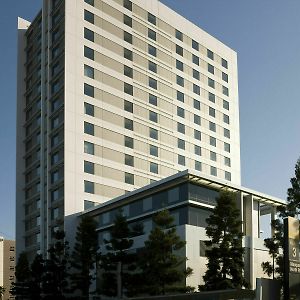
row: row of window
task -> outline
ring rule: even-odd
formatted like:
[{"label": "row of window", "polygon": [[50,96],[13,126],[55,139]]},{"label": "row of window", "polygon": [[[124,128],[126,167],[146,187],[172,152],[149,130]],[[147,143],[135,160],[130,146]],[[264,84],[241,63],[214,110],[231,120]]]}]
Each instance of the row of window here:
[{"label": "row of window", "polygon": [[[156,26],[157,24],[157,20],[156,16],[148,12],[148,22]],[[132,11],[132,2],[129,0],[123,0],[123,6],[130,11]],[[175,36],[177,40],[183,41],[183,33],[175,28]],[[194,50],[199,51],[200,47],[199,43],[196,41],[192,39],[192,41],[191,46]],[[209,49],[207,49],[207,57],[212,60],[214,60],[214,52]],[[227,69],[228,67],[228,61],[223,58],[222,57],[221,62],[222,66]],[[127,25],[131,27],[132,25],[132,19],[130,22],[128,19],[128,15],[126,19],[124,16],[124,23]],[[153,38],[155,37],[154,33],[155,33],[152,29],[153,34],[152,32],[150,35],[148,31],[148,37]],[[88,1],[89,0],[85,1],[88,2]]]}]

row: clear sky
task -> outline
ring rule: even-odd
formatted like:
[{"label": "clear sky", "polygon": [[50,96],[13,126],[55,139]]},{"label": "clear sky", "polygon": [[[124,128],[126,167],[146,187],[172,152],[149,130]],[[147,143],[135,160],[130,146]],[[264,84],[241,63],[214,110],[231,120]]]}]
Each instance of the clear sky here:
[{"label": "clear sky", "polygon": [[[286,191],[289,186],[289,180],[294,174],[294,166],[300,154],[300,89],[300,0],[160,0],[164,3],[238,52],[241,150],[242,185],[268,194],[286,199]],[[0,114],[0,234],[12,239],[15,235],[15,112],[16,104],[16,57],[17,15],[32,21],[42,4],[42,0],[1,0],[0,7],[0,91],[1,106]]]}]

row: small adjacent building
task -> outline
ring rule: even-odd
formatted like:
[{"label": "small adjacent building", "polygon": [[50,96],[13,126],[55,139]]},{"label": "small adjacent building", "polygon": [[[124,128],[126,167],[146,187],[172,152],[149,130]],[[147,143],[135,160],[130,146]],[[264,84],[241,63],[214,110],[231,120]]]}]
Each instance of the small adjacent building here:
[{"label": "small adjacent building", "polygon": [[3,300],[14,299],[14,295],[13,297],[9,292],[11,287],[11,283],[14,282],[15,276],[15,241],[13,240],[7,240],[2,237],[0,237],[0,286],[4,287],[5,288],[5,292],[2,298]]},{"label": "small adjacent building", "polygon": [[186,241],[184,253],[187,257],[186,267],[191,267],[194,271],[193,275],[186,279],[186,284],[197,288],[202,281],[206,266],[205,249],[204,241],[208,239],[205,230],[207,218],[216,204],[216,200],[221,190],[227,189],[236,193],[236,203],[241,212],[240,217],[242,221],[243,242],[245,249],[245,275],[252,288],[255,289],[256,278],[267,277],[262,271],[261,263],[270,259],[267,250],[264,246],[264,238],[271,234],[270,220],[275,218],[276,207],[284,204],[283,200],[218,179],[193,170],[186,170],[101,204],[84,212],[80,216],[90,215],[98,222],[99,246],[104,248],[104,239],[109,239],[110,232],[116,213],[121,210],[128,220],[130,227],[138,223],[143,225],[145,234],[134,237],[134,250],[143,247],[146,239],[153,226],[152,216],[160,210],[168,209],[174,218],[178,233],[182,239]]}]

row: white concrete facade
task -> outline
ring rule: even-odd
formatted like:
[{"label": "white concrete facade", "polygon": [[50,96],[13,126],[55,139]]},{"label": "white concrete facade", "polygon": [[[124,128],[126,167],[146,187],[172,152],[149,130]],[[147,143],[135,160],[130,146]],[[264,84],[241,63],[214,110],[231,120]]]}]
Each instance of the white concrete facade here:
[{"label": "white concrete facade", "polygon": [[[135,0],[131,1],[115,0],[44,0],[42,11],[32,23],[19,46],[18,92],[17,157],[17,251],[46,252],[53,230],[64,227],[64,217],[84,210],[85,204],[101,203],[130,191],[188,168],[197,170],[235,184],[240,184],[240,154],[237,53],[157,0]],[[39,106],[39,125],[35,128],[35,113],[28,113],[37,102]],[[36,71],[31,65],[40,58],[40,69]],[[40,74],[38,79],[32,79],[34,72]],[[19,29],[27,28],[29,23],[25,22]],[[38,96],[34,96],[31,91],[36,89]],[[30,45],[39,44],[40,50]]]}]

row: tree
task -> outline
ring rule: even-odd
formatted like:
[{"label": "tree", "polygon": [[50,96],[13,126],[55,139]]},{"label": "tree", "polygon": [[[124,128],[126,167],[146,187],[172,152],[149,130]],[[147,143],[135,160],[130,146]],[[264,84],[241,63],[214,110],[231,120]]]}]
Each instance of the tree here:
[{"label": "tree", "polygon": [[96,277],[92,273],[99,259],[98,246],[98,237],[96,229],[97,223],[92,217],[88,216],[83,216],[81,221],[77,228],[76,236],[75,240],[76,240],[72,254],[71,259],[72,274],[71,275],[71,289],[74,291],[78,290],[81,292],[82,298],[88,299],[89,295],[89,290],[92,280]]},{"label": "tree", "polygon": [[271,224],[273,231],[273,235],[271,238],[267,238],[264,242],[269,251],[270,257],[271,255],[272,262],[263,262],[262,265],[263,270],[268,276],[272,276],[274,280],[277,279],[283,286],[283,275],[284,271],[283,252],[284,235],[283,220],[284,218],[289,216],[294,217],[300,215],[300,159],[297,160],[295,167],[295,176],[290,179],[291,187],[287,191],[287,202],[286,206],[282,206],[277,208],[278,212],[278,218],[272,221]]},{"label": "tree", "polygon": [[209,290],[232,289],[240,288],[248,286],[243,275],[244,262],[243,257],[244,249],[242,246],[242,238],[240,212],[236,207],[236,196],[233,192],[225,191],[220,193],[215,207],[211,215],[206,219],[207,223],[206,234],[211,240],[206,242],[206,246],[210,248],[206,250],[206,256],[208,260],[206,273],[203,277],[205,284],[199,288],[202,290]]},{"label": "tree", "polygon": [[29,288],[30,299],[34,300],[38,300],[42,298],[41,294],[43,293],[43,280],[45,268],[44,265],[45,262],[42,256],[43,255],[37,254],[39,255],[36,255],[30,267],[30,271]]},{"label": "tree", "polygon": [[2,296],[3,296],[5,292],[5,288],[2,286],[0,286],[0,299],[2,300]]},{"label": "tree", "polygon": [[[65,231],[55,231],[54,234],[54,242],[48,250],[48,258],[44,262],[44,268],[40,271],[44,272],[43,281],[43,291],[45,295],[45,299],[54,299],[52,298],[61,299],[65,299],[65,295],[67,291],[69,274],[68,272],[69,256],[69,248],[68,243],[65,239]],[[39,265],[36,266],[39,267]]]},{"label": "tree", "polygon": [[15,296],[17,300],[18,299],[28,299],[29,295],[30,286],[31,272],[28,261],[27,256],[25,252],[22,252],[19,256],[15,269],[15,272],[16,282],[12,283],[11,292],[11,294]]},{"label": "tree", "polygon": [[[129,238],[135,233],[129,228],[125,215],[124,217],[121,210],[115,217],[114,224],[110,231],[110,240],[105,240],[107,253],[102,256],[103,279],[102,289],[103,293],[109,296],[118,296],[118,298],[122,298],[124,293],[124,288],[128,291],[130,283],[132,272],[135,268],[136,254],[128,252],[133,244],[133,239]],[[140,228],[141,232],[142,228]]]},{"label": "tree", "polygon": [[147,241],[145,241],[145,246],[144,250],[141,254],[140,268],[142,269],[142,275],[145,285],[145,291],[151,294],[166,294],[166,292],[178,289],[178,285],[184,286],[183,280],[192,273],[192,269],[189,268],[185,269],[186,257],[176,254],[175,251],[179,251],[184,248],[185,244],[176,233],[176,229],[173,224],[174,218],[170,215],[168,211],[165,210],[160,212],[153,217],[154,227],[150,233]]}]

